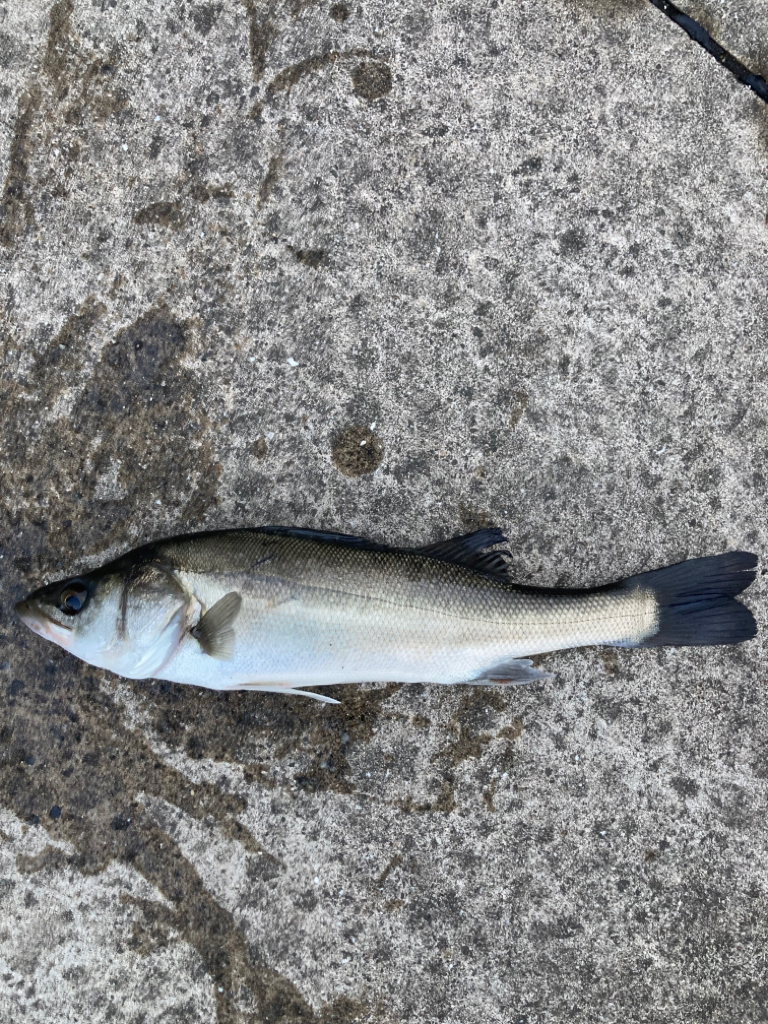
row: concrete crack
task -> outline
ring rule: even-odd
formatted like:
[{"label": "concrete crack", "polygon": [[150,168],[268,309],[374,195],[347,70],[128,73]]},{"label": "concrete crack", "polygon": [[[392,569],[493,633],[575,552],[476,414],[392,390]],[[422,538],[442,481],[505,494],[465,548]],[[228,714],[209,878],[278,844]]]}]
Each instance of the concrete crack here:
[{"label": "concrete crack", "polygon": [[650,0],[651,3],[688,34],[690,38],[700,45],[743,84],[750,88],[764,101],[768,103],[768,82],[761,76],[752,72],[736,58],[716,42],[701,25],[682,11],[669,0]]}]

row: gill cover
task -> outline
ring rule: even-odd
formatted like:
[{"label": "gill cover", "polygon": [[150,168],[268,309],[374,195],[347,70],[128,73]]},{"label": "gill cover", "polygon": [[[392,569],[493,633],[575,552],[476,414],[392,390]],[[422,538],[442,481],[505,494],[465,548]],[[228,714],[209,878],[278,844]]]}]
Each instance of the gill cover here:
[{"label": "gill cover", "polygon": [[187,626],[190,604],[189,596],[170,570],[155,564],[144,564],[125,576],[122,583],[113,651],[116,656],[102,665],[129,678],[146,678],[158,674],[174,654]]}]

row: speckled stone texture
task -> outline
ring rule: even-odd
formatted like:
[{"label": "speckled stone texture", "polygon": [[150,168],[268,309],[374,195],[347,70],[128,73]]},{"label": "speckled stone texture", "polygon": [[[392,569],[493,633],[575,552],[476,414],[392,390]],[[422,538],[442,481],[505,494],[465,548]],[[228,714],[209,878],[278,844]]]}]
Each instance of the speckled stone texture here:
[{"label": "speckled stone texture", "polygon": [[[415,2],[5,0],[0,8],[0,338],[2,353],[0,396],[0,1020],[38,1024],[177,1021],[186,1024],[546,1024],[569,1021],[733,1024],[768,1020],[768,741],[763,638],[737,649],[566,652],[543,659],[556,678],[521,690],[347,687],[340,708],[260,694],[219,695],[165,684],[120,680],[75,661],[16,622],[12,603],[41,582],[97,564],[144,539],[205,528],[272,523],[352,531],[395,544],[426,543],[490,523],[509,532],[516,577],[555,586],[596,583],[690,557],[743,547],[765,555],[768,460],[768,109],[645,0],[446,0]],[[700,0],[687,6],[741,60],[766,75],[766,5],[758,0]],[[765,631],[763,574],[747,597]]]}]

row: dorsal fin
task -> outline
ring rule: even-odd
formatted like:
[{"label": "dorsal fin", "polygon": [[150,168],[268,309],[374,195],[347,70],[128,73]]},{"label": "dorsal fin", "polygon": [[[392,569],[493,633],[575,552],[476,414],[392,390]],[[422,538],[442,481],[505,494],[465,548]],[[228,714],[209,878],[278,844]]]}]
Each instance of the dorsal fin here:
[{"label": "dorsal fin", "polygon": [[191,633],[206,654],[216,659],[228,661],[233,659],[235,636],[233,625],[243,603],[240,594],[236,592],[230,592],[220,599],[202,616],[197,625],[192,628]]},{"label": "dorsal fin", "polygon": [[456,563],[501,580],[508,581],[507,564],[504,556],[506,551],[487,551],[487,547],[504,542],[507,538],[499,528],[485,528],[470,534],[414,549],[418,553],[438,560]]}]

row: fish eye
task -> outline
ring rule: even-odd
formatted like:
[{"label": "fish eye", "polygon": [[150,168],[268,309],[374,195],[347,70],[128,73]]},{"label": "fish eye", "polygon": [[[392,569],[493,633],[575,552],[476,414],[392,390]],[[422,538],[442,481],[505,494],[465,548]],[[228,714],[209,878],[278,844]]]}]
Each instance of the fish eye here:
[{"label": "fish eye", "polygon": [[65,614],[74,615],[81,611],[87,602],[88,596],[88,591],[86,585],[81,581],[78,580],[68,583],[62,591],[59,602],[59,607]]}]

